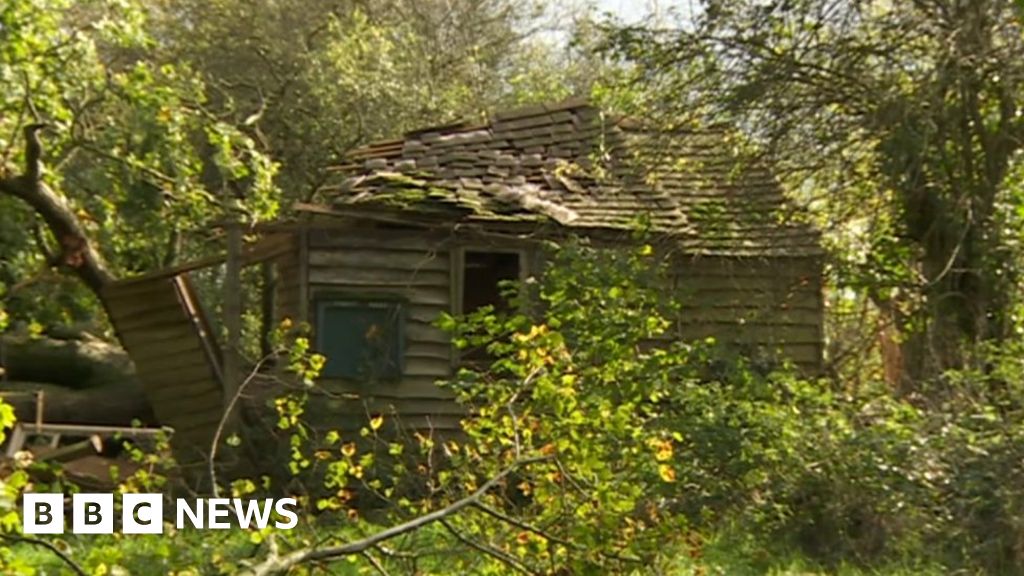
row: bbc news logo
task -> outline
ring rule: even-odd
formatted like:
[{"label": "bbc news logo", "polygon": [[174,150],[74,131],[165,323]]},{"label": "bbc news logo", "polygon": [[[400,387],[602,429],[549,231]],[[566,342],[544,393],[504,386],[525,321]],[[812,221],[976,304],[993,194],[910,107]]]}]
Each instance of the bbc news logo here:
[{"label": "bbc news logo", "polygon": [[[252,500],[233,498],[183,499],[175,499],[174,523],[178,530],[190,527],[198,529],[229,529],[233,527],[264,529],[270,526],[285,530],[293,528],[297,525],[296,500],[292,498]],[[113,534],[115,529],[116,510],[112,493],[78,493],[72,495],[70,512],[71,532],[75,534]],[[121,496],[120,531],[125,534],[163,534],[165,523],[163,494],[126,493]],[[25,493],[23,497],[23,533],[28,534],[63,534],[65,530],[65,495],[60,493]]]}]

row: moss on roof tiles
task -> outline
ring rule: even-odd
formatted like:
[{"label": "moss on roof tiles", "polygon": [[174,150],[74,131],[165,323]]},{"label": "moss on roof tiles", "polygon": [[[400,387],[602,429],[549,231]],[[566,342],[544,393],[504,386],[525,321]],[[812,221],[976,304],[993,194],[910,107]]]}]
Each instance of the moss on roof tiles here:
[{"label": "moss on roof tiles", "polygon": [[677,234],[688,246],[725,254],[730,251],[777,252],[771,247],[774,239],[787,246],[785,251],[815,253],[820,250],[816,232],[807,225],[786,223],[791,210],[773,176],[762,166],[739,162],[723,132],[646,132],[639,123],[616,122],[581,100],[496,114],[490,123],[482,125],[457,124],[407,133],[404,139],[366,146],[351,155],[358,160],[345,169],[350,184],[330,200],[336,204],[372,204],[391,209],[428,212],[451,211],[476,220],[554,220],[566,226],[593,228],[629,228],[640,214],[665,232]]}]

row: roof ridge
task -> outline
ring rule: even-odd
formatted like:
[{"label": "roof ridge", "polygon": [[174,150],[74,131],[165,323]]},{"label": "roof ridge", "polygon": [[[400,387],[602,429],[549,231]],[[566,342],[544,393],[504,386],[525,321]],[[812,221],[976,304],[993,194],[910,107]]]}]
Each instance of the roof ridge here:
[{"label": "roof ridge", "polygon": [[412,130],[404,132],[401,139],[404,140],[415,138],[426,133],[437,132],[453,133],[476,130],[486,127],[488,123],[482,123],[478,120],[470,118],[465,118],[461,120]]},{"label": "roof ridge", "polygon": [[525,105],[495,112],[489,115],[489,123],[493,124],[497,121],[502,121],[539,116],[553,112],[571,110],[581,108],[598,108],[587,97],[575,96],[554,102],[540,103],[529,105]]}]

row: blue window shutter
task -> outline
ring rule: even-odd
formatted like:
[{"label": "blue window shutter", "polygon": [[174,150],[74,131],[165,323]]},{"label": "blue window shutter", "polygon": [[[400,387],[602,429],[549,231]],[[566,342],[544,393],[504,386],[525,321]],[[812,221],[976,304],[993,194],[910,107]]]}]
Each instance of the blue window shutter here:
[{"label": "blue window shutter", "polygon": [[319,301],[317,305],[317,350],[328,358],[322,373],[325,377],[352,379],[365,381],[398,379],[402,376],[404,364],[404,307],[400,301],[368,301],[332,299]]}]

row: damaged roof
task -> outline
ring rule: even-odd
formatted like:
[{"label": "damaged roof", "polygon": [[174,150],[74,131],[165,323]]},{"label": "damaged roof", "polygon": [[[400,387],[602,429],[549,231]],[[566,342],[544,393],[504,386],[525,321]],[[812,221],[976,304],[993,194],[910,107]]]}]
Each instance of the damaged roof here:
[{"label": "damaged roof", "polygon": [[344,212],[398,212],[418,217],[431,216],[462,222],[554,222],[573,229],[631,229],[644,219],[654,230],[676,236],[682,248],[689,253],[746,256],[819,254],[819,236],[813,228],[794,219],[795,209],[788,205],[776,180],[764,167],[740,161],[731,151],[725,131],[652,132],[631,121],[612,118],[585,101],[573,100],[553,105],[540,105],[496,114],[485,124],[460,123],[410,132],[404,138],[370,144],[351,153],[346,164],[337,168],[341,180],[319,192],[317,209]]}]

